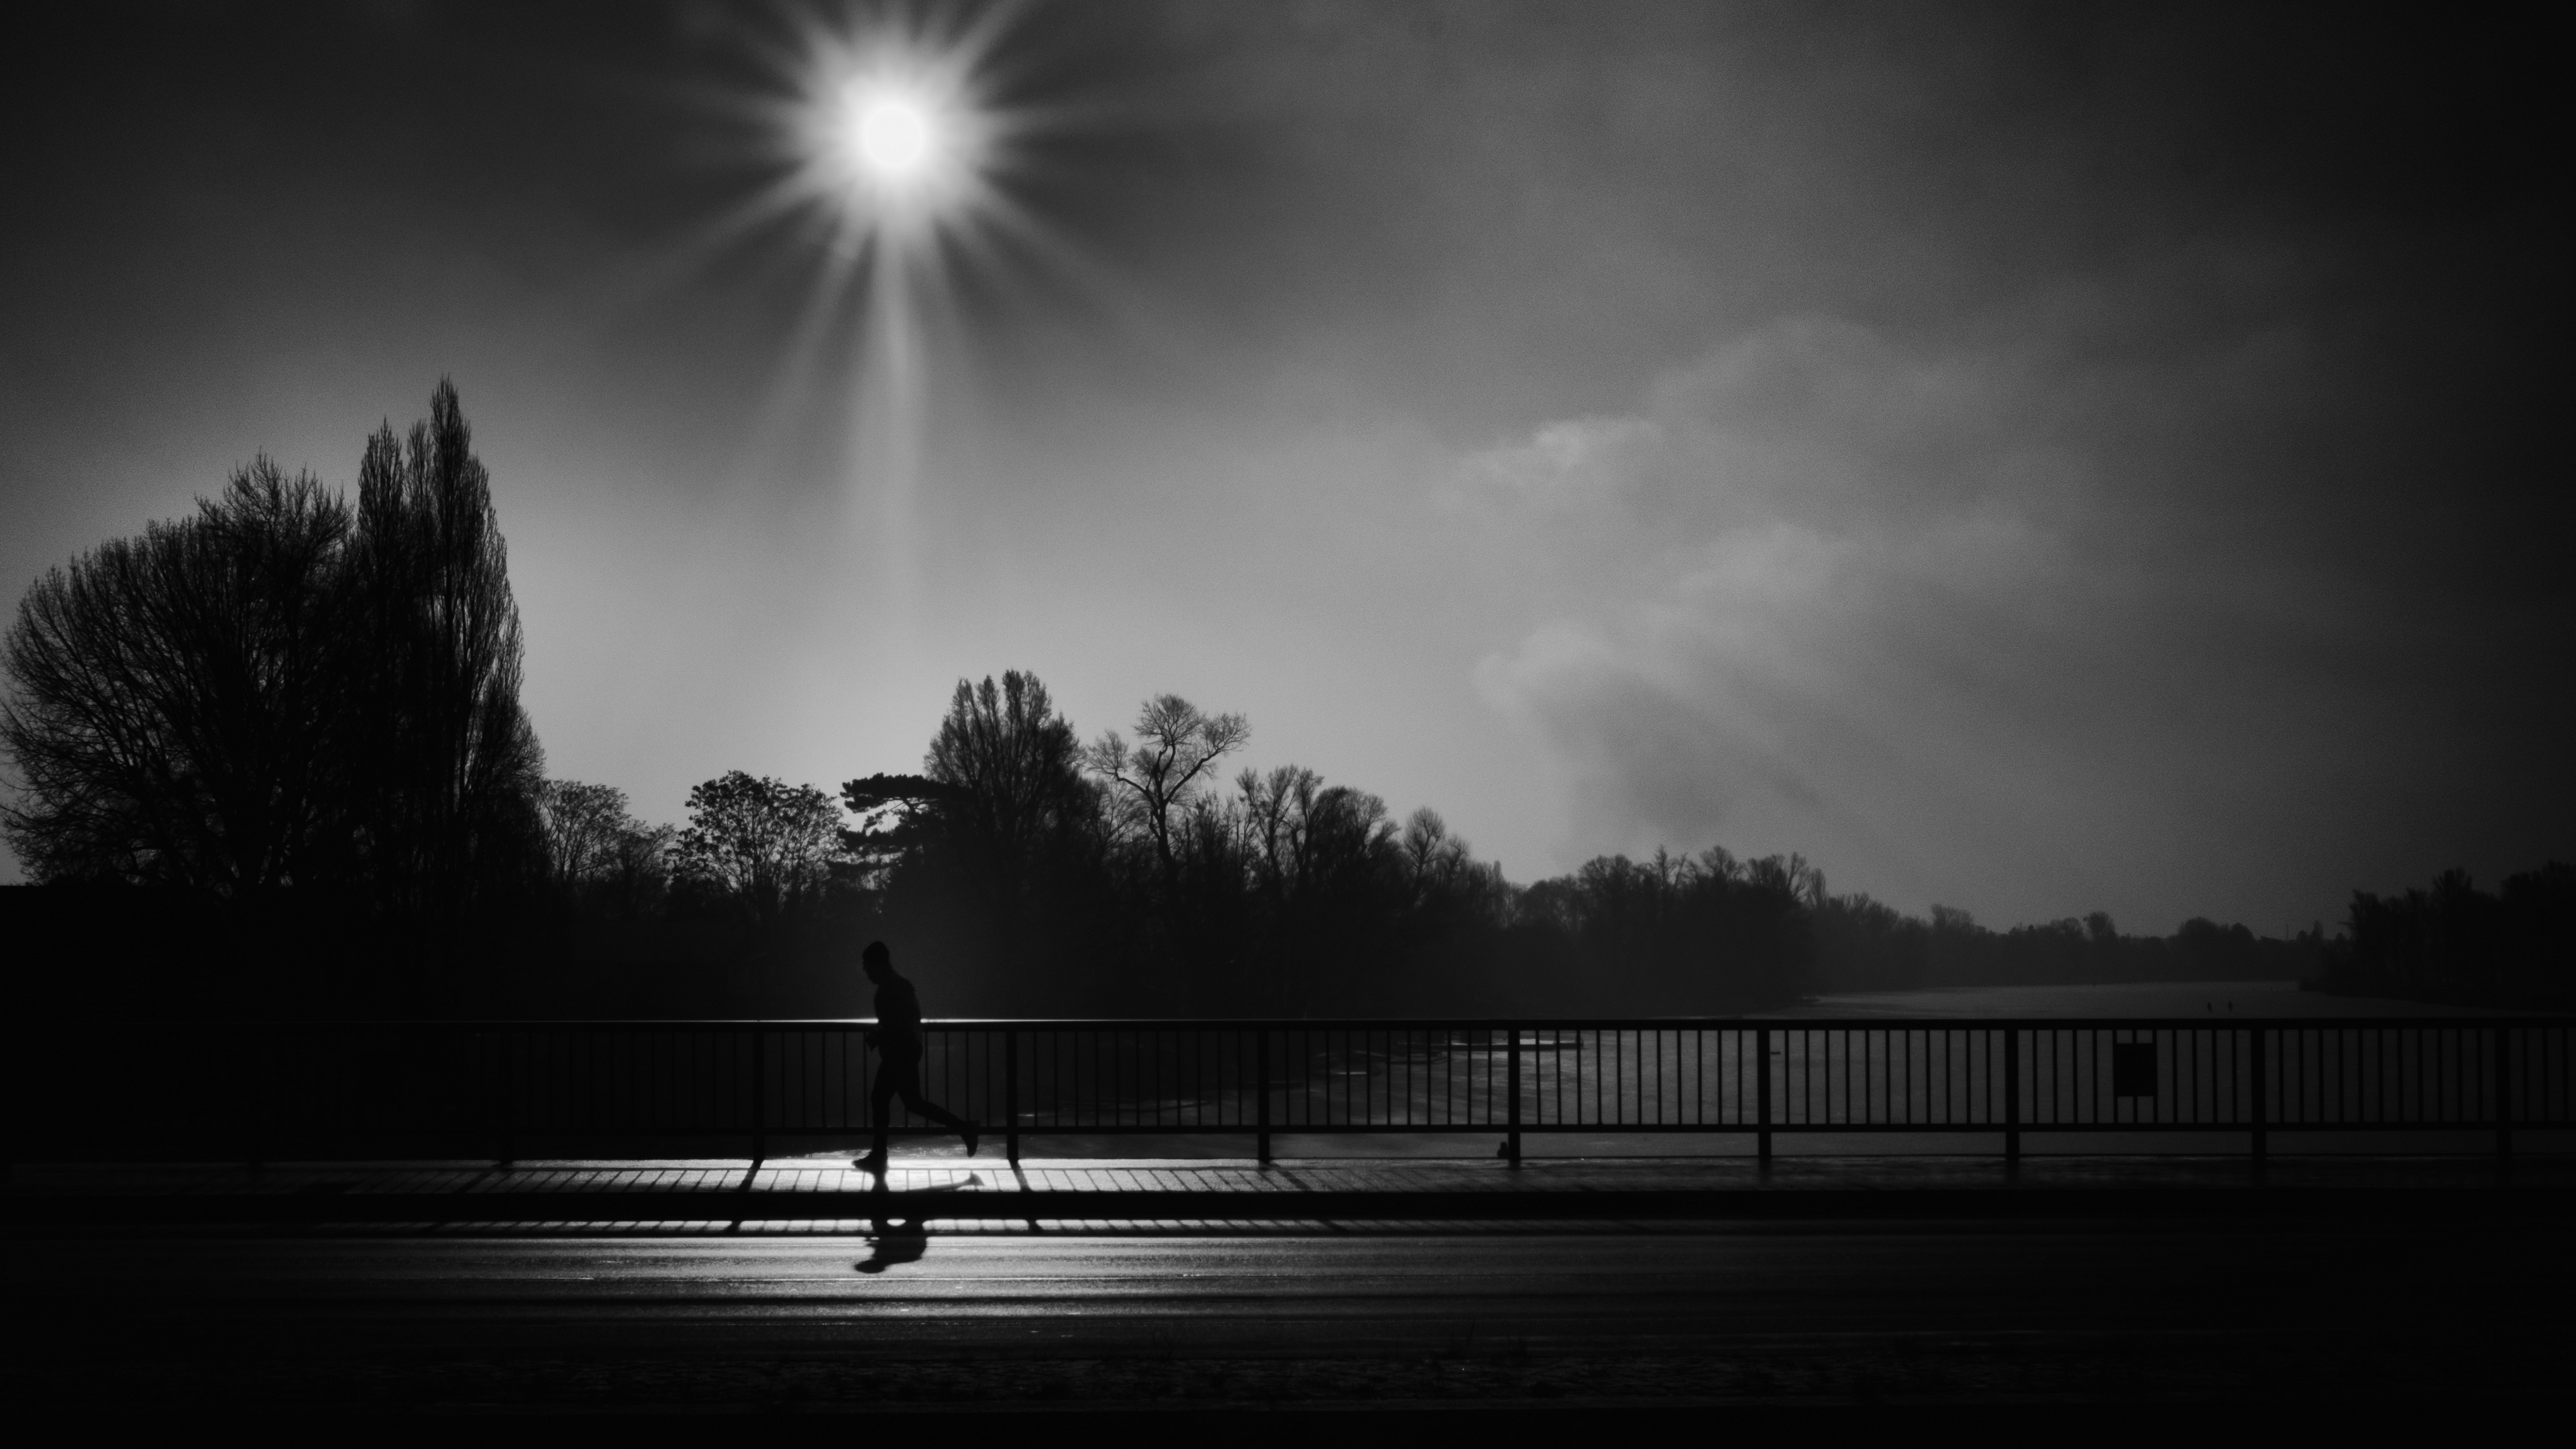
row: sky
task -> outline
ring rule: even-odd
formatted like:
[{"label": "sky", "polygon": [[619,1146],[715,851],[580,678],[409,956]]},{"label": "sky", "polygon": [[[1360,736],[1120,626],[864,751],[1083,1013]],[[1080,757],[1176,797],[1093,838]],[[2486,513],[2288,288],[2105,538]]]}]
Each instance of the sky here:
[{"label": "sky", "polygon": [[490,470],[527,637],[525,698],[556,776],[618,785],[646,817],[677,821],[688,786],[734,768],[822,785],[917,765],[956,679],[1033,669],[1087,737],[1164,691],[1251,719],[1245,765],[1303,764],[1448,823],[1521,882],[1615,851],[1803,852],[1837,889],[2005,925],[2104,910],[2135,932],[2203,915],[2281,934],[2456,865],[2485,879],[2576,855],[2569,490],[2558,443],[2568,244],[2556,42],[2538,8],[2374,13],[2193,6],[1120,2],[898,12],[931,34],[989,27],[979,83],[1012,128],[991,180],[1019,224],[968,237],[909,303],[921,340],[901,468],[870,379],[883,298],[820,285],[847,246],[808,213],[735,225],[792,159],[780,124],[810,39],[882,21],[870,7],[666,4],[107,5],[10,17],[0,238],[0,584],[13,594],[87,547],[183,512],[258,453],[347,487],[367,432],[416,418],[450,377]]}]

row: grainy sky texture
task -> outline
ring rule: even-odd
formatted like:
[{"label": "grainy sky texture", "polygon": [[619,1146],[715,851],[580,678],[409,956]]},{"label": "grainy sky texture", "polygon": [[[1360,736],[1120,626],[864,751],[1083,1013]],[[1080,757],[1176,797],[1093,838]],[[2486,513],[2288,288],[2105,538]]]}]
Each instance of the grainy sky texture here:
[{"label": "grainy sky texture", "polygon": [[12,16],[0,285],[0,581],[13,593],[82,548],[184,510],[257,452],[347,485],[364,435],[454,378],[493,478],[528,636],[528,700],[556,775],[617,784],[666,820],[691,784],[733,767],[820,783],[915,765],[955,677],[1034,668],[1087,735],[1164,689],[1252,718],[1251,764],[1300,763],[1446,818],[1517,880],[1656,845],[1804,851],[1843,889],[2005,924],[2106,908],[2133,931],[2204,913],[2279,933],[2454,864],[2487,878],[2576,852],[2569,487],[2552,431],[2566,405],[2564,49],[2535,10],[1597,3],[1036,5],[1014,13],[993,56],[997,92],[1031,127],[1007,177],[1032,239],[956,265],[928,330],[919,485],[898,588],[883,567],[856,409],[857,303],[817,308],[812,228],[715,235],[779,163],[760,114],[799,27],[868,11],[630,3],[80,6],[76,23]]}]

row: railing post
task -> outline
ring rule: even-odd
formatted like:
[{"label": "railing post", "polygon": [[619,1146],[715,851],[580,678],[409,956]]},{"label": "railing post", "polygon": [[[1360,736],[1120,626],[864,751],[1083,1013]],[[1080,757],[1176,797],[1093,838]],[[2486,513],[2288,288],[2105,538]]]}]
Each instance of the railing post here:
[{"label": "railing post", "polygon": [[518,1034],[504,1030],[498,1038],[501,1051],[500,1096],[501,1139],[498,1166],[505,1170],[513,1166],[515,1159],[516,1104],[515,1081],[518,1052],[514,1049]]},{"label": "railing post", "polygon": [[1255,1028],[1256,1050],[1256,1157],[1259,1164],[1266,1165],[1272,1161],[1272,1145],[1270,1099],[1271,1093],[1270,1030],[1266,1026]]},{"label": "railing post", "polygon": [[2021,1077],[2018,1027],[2005,1027],[2004,1034],[2005,1155],[2008,1167],[2018,1167],[2022,1149],[2021,1116]]},{"label": "railing post", "polygon": [[1517,1168],[1522,1160],[1521,1120],[1521,1069],[1520,1030],[1516,1025],[1507,1032],[1507,1133],[1503,1155],[1512,1167]]},{"label": "railing post", "polygon": [[1759,1164],[1766,1169],[1770,1165],[1773,1153],[1772,1122],[1772,1098],[1770,1030],[1766,1027],[1756,1029],[1757,1155]]},{"label": "railing post", "polygon": [[2268,1045],[2266,1032],[2260,1027],[2250,1027],[2251,1040],[2251,1159],[2258,1166],[2266,1163],[2268,1154],[2269,1098]]},{"label": "railing post", "polygon": [[2500,1024],[2491,1029],[2495,1109],[2496,1158],[2500,1169],[2509,1162],[2511,1154],[2511,1122],[2510,1097],[2511,1085],[2509,1028]]},{"label": "railing post", "polygon": [[1014,1166],[1020,1161],[1019,1111],[1017,1105],[1018,1068],[1017,1030],[1006,1030],[1003,1039],[1005,1055],[1005,1134],[1006,1160]]},{"label": "railing post", "polygon": [[264,1097],[263,1055],[261,1051],[261,1034],[255,1026],[246,1033],[245,1092],[245,1155],[248,1169],[256,1173],[263,1167],[265,1158],[263,1101]]},{"label": "railing post", "polygon": [[766,1085],[766,1032],[758,1022],[752,1027],[753,1047],[752,1095],[753,1101],[753,1145],[752,1162],[755,1170],[765,1161],[767,1140]]}]

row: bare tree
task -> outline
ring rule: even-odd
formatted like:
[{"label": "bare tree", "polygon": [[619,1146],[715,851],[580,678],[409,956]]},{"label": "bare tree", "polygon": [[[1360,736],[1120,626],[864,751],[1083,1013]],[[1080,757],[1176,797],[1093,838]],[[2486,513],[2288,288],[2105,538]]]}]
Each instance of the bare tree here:
[{"label": "bare tree", "polygon": [[1275,896],[1284,895],[1292,883],[1304,878],[1312,807],[1323,780],[1319,773],[1303,766],[1282,765],[1264,775],[1248,767],[1238,776],[1236,784],[1244,802],[1246,829],[1257,856],[1256,873],[1260,883]]},{"label": "bare tree", "polygon": [[1381,797],[1346,786],[1331,786],[1318,792],[1307,811],[1304,834],[1305,873],[1301,886],[1304,893],[1347,901],[1365,898],[1399,868],[1401,853],[1397,830]]},{"label": "bare tree", "polygon": [[617,908],[631,915],[641,914],[657,906],[667,895],[672,869],[673,845],[678,833],[674,826],[647,823],[628,817],[618,831],[605,878],[610,896]]},{"label": "bare tree", "polygon": [[811,785],[789,786],[773,778],[756,778],[738,770],[692,788],[687,803],[691,824],[677,836],[675,851],[681,870],[710,884],[741,906],[756,924],[767,925],[822,890],[841,851],[841,809],[830,797]]},{"label": "bare tree", "polygon": [[25,595],[0,652],[13,691],[0,710],[0,735],[19,773],[20,803],[0,811],[0,824],[36,879],[87,877],[176,885],[233,897],[311,881],[337,802],[336,753],[349,723],[341,557],[352,527],[348,508],[307,474],[289,478],[264,457],[235,473],[222,497],[181,522],[151,525],[140,539],[113,541],[51,572]]},{"label": "bare tree", "polygon": [[546,844],[549,877],[559,885],[574,886],[608,877],[616,870],[622,836],[631,825],[626,794],[615,787],[564,780],[546,780],[538,791],[537,802]]},{"label": "bare tree", "polygon": [[1162,879],[1169,883],[1175,870],[1171,843],[1176,816],[1204,787],[1216,762],[1248,741],[1249,726],[1242,714],[1207,715],[1176,694],[1164,694],[1145,701],[1136,724],[1137,739],[1132,747],[1113,729],[1084,751],[1084,764],[1107,785],[1151,840]]},{"label": "bare tree", "polygon": [[1426,806],[1417,809],[1408,819],[1398,839],[1406,874],[1412,884],[1417,905],[1454,892],[1476,867],[1468,842],[1450,832],[1438,812]]},{"label": "bare tree", "polygon": [[[1322,895],[1365,890],[1386,873],[1406,867],[1406,846],[1380,797],[1345,786],[1326,786],[1318,772],[1300,766],[1280,766],[1263,776],[1247,770],[1236,781],[1244,797],[1245,829],[1258,860],[1254,872],[1280,904],[1293,907]],[[1425,839],[1425,858],[1444,858],[1449,846],[1444,826]],[[1422,814],[1417,812],[1415,830],[1423,831]],[[1456,852],[1463,857],[1464,842],[1455,843]]]}]

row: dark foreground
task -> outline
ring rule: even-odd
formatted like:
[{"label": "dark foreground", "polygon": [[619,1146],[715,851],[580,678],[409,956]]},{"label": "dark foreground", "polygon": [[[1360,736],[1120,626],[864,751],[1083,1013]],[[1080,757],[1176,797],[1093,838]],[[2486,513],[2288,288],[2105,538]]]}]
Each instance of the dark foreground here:
[{"label": "dark foreground", "polygon": [[2559,1412],[2576,1380],[2576,1250],[2558,1216],[2465,1215],[1825,1221],[1297,1224],[824,1234],[704,1224],[682,1230],[344,1226],[13,1228],[9,1290],[20,1332],[11,1395],[14,1412],[578,1411],[1313,1408],[1787,1412],[1814,1407],[1909,1415],[2073,1413],[2107,1431],[2146,1420],[2090,1417],[2106,1403],[2220,1429],[2268,1414],[2296,1422]]}]

